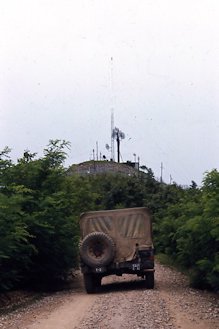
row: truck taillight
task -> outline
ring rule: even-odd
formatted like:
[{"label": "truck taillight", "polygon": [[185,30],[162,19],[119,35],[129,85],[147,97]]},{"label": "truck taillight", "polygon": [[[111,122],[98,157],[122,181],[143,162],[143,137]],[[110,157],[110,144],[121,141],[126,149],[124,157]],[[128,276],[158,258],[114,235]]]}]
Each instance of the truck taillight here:
[{"label": "truck taillight", "polygon": [[139,255],[142,260],[149,260],[154,261],[154,254],[153,250],[141,250],[140,252],[139,250]]},{"label": "truck taillight", "polygon": [[152,261],[154,261],[154,254],[152,252],[148,259]]}]

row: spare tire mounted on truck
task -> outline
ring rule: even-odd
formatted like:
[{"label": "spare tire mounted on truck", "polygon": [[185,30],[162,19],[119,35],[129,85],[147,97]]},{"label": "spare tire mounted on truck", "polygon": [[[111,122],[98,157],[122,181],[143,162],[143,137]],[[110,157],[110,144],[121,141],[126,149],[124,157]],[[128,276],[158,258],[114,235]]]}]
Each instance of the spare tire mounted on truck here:
[{"label": "spare tire mounted on truck", "polygon": [[93,266],[105,266],[109,264],[113,260],[115,252],[115,246],[113,241],[111,237],[105,233],[103,232],[93,232],[89,234],[82,240],[80,247],[80,255],[85,264],[92,267]]}]

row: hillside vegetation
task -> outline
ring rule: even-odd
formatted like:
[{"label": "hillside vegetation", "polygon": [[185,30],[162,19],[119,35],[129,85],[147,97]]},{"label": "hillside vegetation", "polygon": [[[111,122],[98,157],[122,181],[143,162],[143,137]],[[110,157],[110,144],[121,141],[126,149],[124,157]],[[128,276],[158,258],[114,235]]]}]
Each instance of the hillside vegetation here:
[{"label": "hillside vegetation", "polygon": [[80,176],[76,174],[66,175],[64,164],[68,142],[56,140],[50,142],[41,158],[37,158],[36,154],[25,151],[23,156],[14,164],[10,158],[10,149],[6,147],[0,154],[0,292],[29,285],[38,287],[39,282],[48,285],[67,276],[69,270],[78,266],[78,244],[79,236],[78,219],[81,212],[92,210],[147,206],[153,214],[154,238],[156,252],[167,255],[173,262],[189,273],[192,286],[219,290],[219,173],[216,169],[205,174],[202,187],[198,188],[193,181],[189,188],[184,189],[176,184],[169,185],[160,183],[154,178],[153,171],[145,166],[145,170],[134,176],[108,173]]}]

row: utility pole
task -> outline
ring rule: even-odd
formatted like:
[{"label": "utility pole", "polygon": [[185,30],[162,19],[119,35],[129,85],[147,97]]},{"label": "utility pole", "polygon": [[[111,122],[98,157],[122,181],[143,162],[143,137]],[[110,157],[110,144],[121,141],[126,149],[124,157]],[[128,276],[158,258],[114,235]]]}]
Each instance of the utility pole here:
[{"label": "utility pole", "polygon": [[172,183],[172,177],[170,173],[170,186]]},{"label": "utility pole", "polygon": [[163,162],[161,162],[161,172],[160,183],[163,183],[163,168],[164,170],[163,166]]},{"label": "utility pole", "polygon": [[96,159],[98,162],[98,142],[96,142]]}]

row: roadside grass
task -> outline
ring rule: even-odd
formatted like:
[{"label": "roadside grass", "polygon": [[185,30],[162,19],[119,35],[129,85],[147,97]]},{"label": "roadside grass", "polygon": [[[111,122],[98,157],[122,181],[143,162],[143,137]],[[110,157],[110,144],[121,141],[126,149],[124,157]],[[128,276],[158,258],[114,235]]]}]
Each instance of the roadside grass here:
[{"label": "roadside grass", "polygon": [[186,276],[188,278],[189,282],[189,286],[195,289],[201,290],[205,290],[206,289],[210,291],[212,291],[212,289],[208,286],[203,284],[202,280],[203,278],[199,275],[201,274],[197,274],[194,269],[189,269],[184,267],[180,264],[178,263],[172,258],[170,256],[163,253],[158,253],[156,256],[156,260],[162,265],[169,267],[180,272]]},{"label": "roadside grass", "polygon": [[159,253],[155,255],[157,261],[161,264],[177,270],[182,273],[188,276],[188,277],[190,276],[188,270],[178,263],[172,258],[170,256],[163,253]]},{"label": "roadside grass", "polygon": [[160,254],[156,254],[156,259],[160,264],[165,265],[170,267],[174,267],[175,269],[176,265],[173,259],[169,256],[163,253],[158,253]]}]

